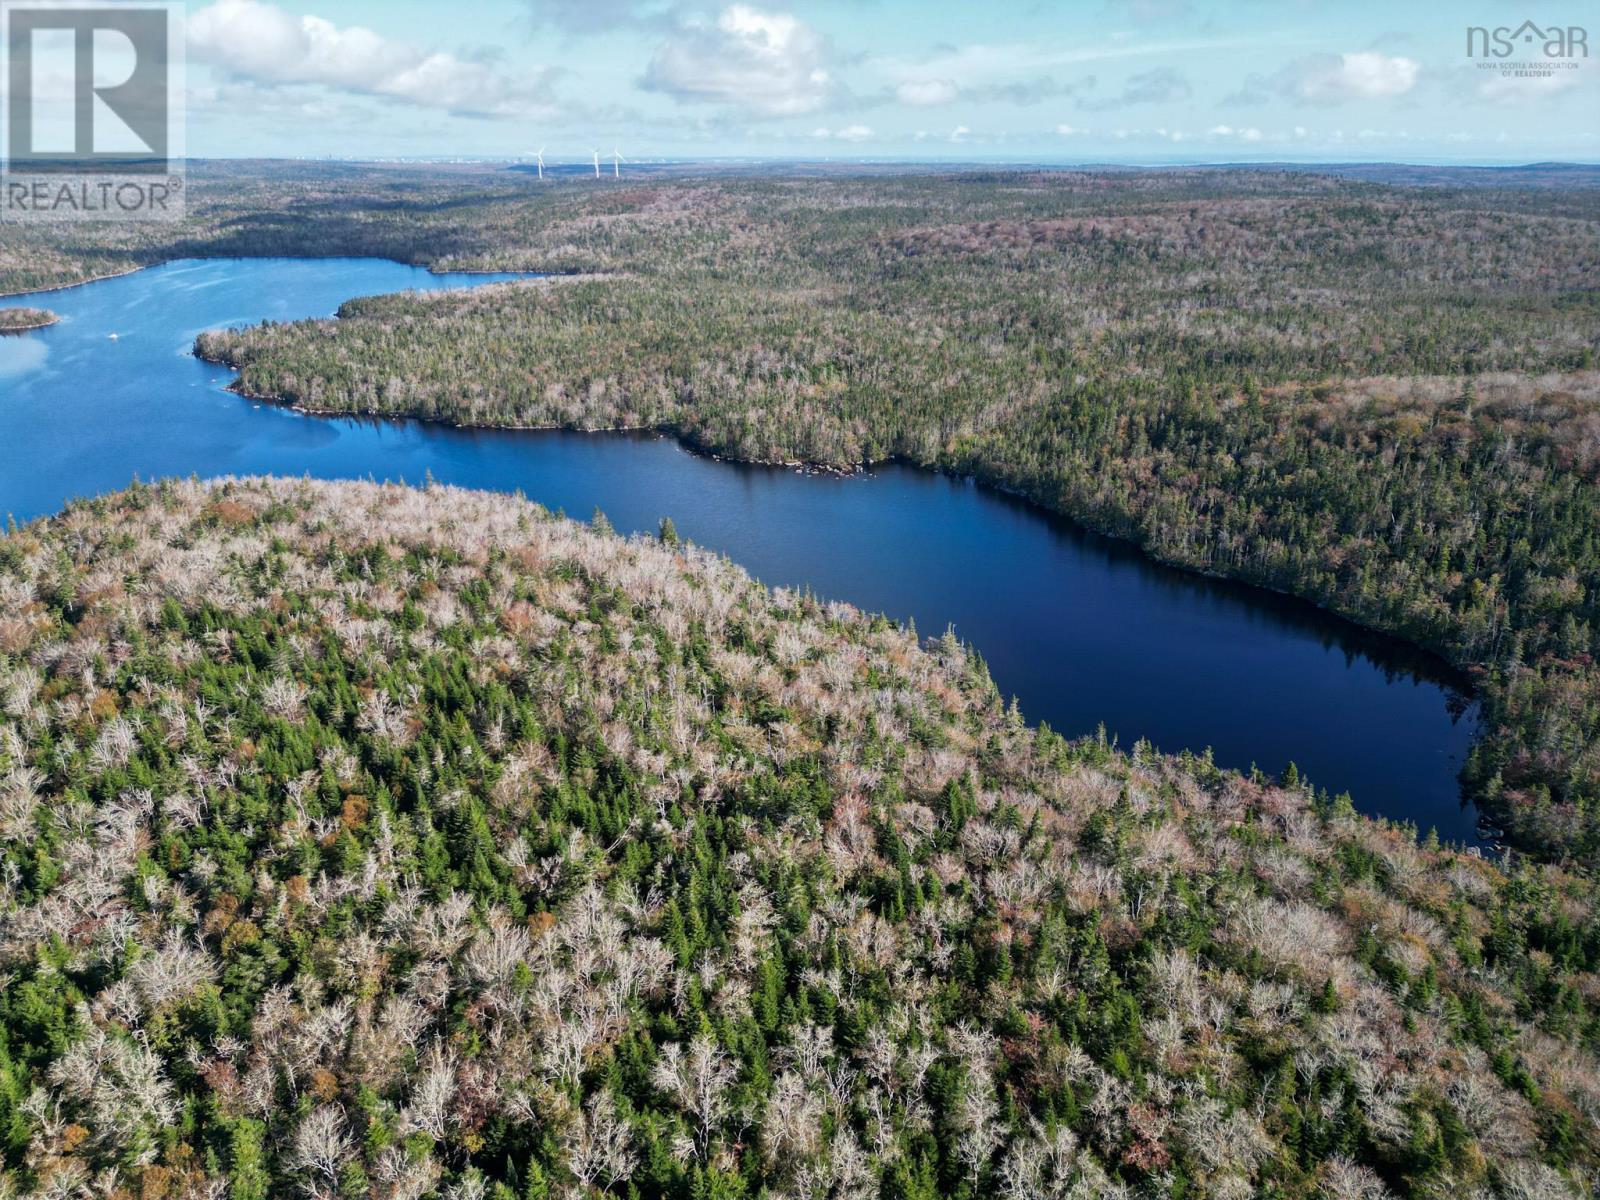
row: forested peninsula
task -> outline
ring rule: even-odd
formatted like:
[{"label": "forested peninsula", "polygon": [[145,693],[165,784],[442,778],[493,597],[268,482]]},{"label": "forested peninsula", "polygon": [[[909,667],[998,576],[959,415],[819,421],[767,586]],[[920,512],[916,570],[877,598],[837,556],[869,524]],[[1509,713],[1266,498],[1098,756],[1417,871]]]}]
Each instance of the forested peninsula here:
[{"label": "forested peninsula", "polygon": [[59,319],[54,313],[41,309],[0,306],[0,334],[13,334],[27,332],[47,327],[56,323]]},{"label": "forested peninsula", "polygon": [[505,495],[367,484],[243,480],[139,485],[10,532],[0,548],[0,1195],[113,1197],[729,1197],[1285,1197],[1540,1200],[1593,1194],[1600,1104],[1600,921],[1590,878],[1518,856],[1510,867],[1426,843],[1306,789],[1218,771],[1206,758],[1059,738],[1006,707],[978,657],[950,637],[930,641],[843,604],[761,587],[728,561],[662,536],[626,540]]}]

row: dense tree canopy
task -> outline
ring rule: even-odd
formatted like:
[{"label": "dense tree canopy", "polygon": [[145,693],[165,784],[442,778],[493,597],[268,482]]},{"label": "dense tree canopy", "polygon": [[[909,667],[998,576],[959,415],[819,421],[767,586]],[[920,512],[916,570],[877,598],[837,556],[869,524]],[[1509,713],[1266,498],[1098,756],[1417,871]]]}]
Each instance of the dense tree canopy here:
[{"label": "dense tree canopy", "polygon": [[662,537],[625,541],[503,495],[357,484],[248,481],[138,486],[0,538],[0,1194],[130,1197],[800,1197],[1405,1196],[1541,1198],[1592,1194],[1600,1113],[1600,916],[1589,880],[1520,859],[1510,869],[1425,844],[1302,787],[1219,772],[1207,760],[1065,741],[1005,710],[979,659],[950,637],[928,641],[847,606],[760,587],[729,562]]}]

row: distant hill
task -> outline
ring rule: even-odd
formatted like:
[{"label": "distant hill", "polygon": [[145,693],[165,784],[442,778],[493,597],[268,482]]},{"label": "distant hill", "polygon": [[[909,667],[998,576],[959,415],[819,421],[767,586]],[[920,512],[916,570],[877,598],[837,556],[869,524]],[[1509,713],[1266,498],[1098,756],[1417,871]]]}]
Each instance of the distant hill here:
[{"label": "distant hill", "polygon": [[1567,188],[1600,186],[1600,164],[1588,164],[1551,162],[1509,166],[1457,166],[1375,163],[1343,164],[1269,163],[1219,164],[1209,170],[1276,171],[1337,176],[1399,186],[1491,187],[1502,188]]}]

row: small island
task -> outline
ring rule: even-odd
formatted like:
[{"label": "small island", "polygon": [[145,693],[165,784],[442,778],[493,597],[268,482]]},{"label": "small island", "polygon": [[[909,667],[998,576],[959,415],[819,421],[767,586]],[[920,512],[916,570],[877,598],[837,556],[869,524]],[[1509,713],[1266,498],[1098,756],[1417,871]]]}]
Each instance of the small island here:
[{"label": "small island", "polygon": [[44,328],[56,324],[60,318],[54,313],[47,310],[19,307],[0,308],[0,334],[16,334]]}]

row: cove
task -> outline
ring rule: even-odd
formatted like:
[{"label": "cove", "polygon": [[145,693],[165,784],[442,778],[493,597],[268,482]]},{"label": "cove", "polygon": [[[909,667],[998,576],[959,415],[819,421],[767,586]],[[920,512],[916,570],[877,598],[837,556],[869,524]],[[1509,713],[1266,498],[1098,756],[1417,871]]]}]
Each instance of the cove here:
[{"label": "cove", "polygon": [[189,260],[7,303],[54,310],[58,326],[0,340],[0,512],[23,520],[57,511],[69,499],[122,488],[133,478],[264,473],[441,482],[522,493],[580,518],[600,507],[621,532],[650,531],[671,515],[681,535],[728,555],[768,584],[804,587],[937,633],[950,626],[984,655],[1003,694],[1017,696],[1026,715],[1069,735],[1092,734],[1101,724],[1126,745],[1143,736],[1167,751],[1212,749],[1220,765],[1278,772],[1292,760],[1317,786],[1350,793],[1362,811],[1437,829],[1445,839],[1479,845],[1475,813],[1462,803],[1456,778],[1475,733],[1477,713],[1462,681],[1434,658],[1291,599],[1162,567],[1128,546],[1092,535],[1035,507],[972,483],[893,465],[850,478],[717,462],[655,435],[463,430],[417,422],[314,417],[228,394],[231,372],[192,357],[195,335],[222,326],[330,315],[344,299],[375,293],[465,286],[513,276],[442,274],[380,260]]}]

